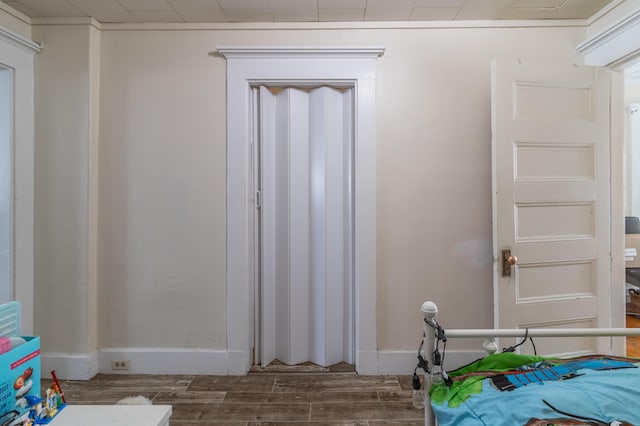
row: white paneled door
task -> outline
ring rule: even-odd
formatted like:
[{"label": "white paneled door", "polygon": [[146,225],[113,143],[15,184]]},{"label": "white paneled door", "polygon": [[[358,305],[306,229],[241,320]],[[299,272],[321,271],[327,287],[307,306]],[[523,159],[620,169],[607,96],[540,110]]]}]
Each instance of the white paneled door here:
[{"label": "white paneled door", "polygon": [[256,196],[259,200],[256,225],[259,251],[259,305],[257,327],[260,362],[264,367],[275,359],[290,365],[311,361],[323,367],[344,361],[353,364],[353,254],[353,91],[349,88],[318,87],[314,88],[273,88],[262,86],[253,92],[258,108],[253,108],[259,124],[254,152],[256,177]]},{"label": "white paneled door", "polygon": [[[554,328],[609,327],[611,315],[610,244],[610,71],[594,67],[523,64],[518,61],[494,61],[492,68],[492,122],[494,254],[497,264],[494,275],[495,317],[496,327],[507,328],[548,327]],[[538,354],[610,352],[610,341],[606,339],[577,338],[571,339],[536,340]],[[528,353],[534,353],[531,345],[522,347]],[[503,347],[514,342],[500,342]]]}]

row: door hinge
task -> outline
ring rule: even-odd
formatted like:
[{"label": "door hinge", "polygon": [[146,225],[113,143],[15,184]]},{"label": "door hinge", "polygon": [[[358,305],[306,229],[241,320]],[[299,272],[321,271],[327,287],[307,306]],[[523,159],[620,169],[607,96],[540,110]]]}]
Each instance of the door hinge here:
[{"label": "door hinge", "polygon": [[261,191],[256,191],[255,202],[256,208],[259,209],[261,208]]}]

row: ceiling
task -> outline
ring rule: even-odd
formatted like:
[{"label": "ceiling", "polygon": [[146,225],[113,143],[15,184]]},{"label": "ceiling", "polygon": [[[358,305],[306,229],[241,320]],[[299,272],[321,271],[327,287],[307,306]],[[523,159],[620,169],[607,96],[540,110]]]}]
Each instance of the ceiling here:
[{"label": "ceiling", "polygon": [[241,22],[317,22],[408,21],[469,20],[574,19],[588,18],[613,0],[1,0],[31,18],[51,18],[92,17],[103,23],[218,23]]},{"label": "ceiling", "polygon": [[[8,5],[32,18],[66,18],[91,17],[102,23],[240,23],[263,22],[365,22],[388,21],[432,21],[453,20],[457,21],[492,20],[571,19],[587,19],[612,2],[616,5],[621,0],[0,0],[4,4]],[[625,71],[626,81],[631,84],[640,84],[640,62]]]}]

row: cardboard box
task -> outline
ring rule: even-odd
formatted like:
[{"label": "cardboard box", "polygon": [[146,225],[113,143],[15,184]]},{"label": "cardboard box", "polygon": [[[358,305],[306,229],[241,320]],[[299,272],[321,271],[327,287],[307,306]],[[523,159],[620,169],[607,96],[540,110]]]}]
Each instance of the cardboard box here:
[{"label": "cardboard box", "polygon": [[[0,425],[22,424],[13,422],[22,417],[31,409],[30,398],[35,397],[40,398],[41,394],[40,381],[41,377],[40,356],[40,338],[33,336],[22,336],[25,342],[0,355]],[[10,302],[0,306],[0,316],[2,320],[0,327],[3,337],[15,337],[20,335],[20,311],[18,302]]]},{"label": "cardboard box", "polygon": [[625,234],[625,248],[635,248],[637,252],[637,255],[633,257],[633,260],[629,260],[625,262],[625,268],[640,268],[640,234]]}]

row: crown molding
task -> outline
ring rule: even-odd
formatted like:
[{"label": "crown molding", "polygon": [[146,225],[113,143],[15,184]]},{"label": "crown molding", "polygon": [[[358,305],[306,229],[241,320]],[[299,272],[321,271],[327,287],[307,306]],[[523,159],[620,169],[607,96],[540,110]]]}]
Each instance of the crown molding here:
[{"label": "crown molding", "polygon": [[378,57],[384,55],[384,48],[380,47],[359,47],[319,46],[315,47],[277,46],[218,46],[217,53],[226,58],[238,58],[287,57],[295,56],[300,57]]},{"label": "crown molding", "polygon": [[32,21],[30,17],[3,2],[0,2],[0,9],[10,15],[26,24],[31,24]]},{"label": "crown molding", "polygon": [[487,20],[465,21],[412,21],[346,22],[268,22],[246,23],[102,23],[102,31],[146,31],[169,30],[207,31],[218,30],[222,31],[247,30],[334,30],[384,29],[391,30],[414,29],[457,29],[480,28],[532,28],[555,27],[578,27],[585,28],[588,23],[584,18],[574,20]]},{"label": "crown molding", "polygon": [[587,19],[588,21],[588,25],[591,25],[611,12],[623,3],[626,0],[613,0]]},{"label": "crown molding", "polygon": [[26,38],[4,28],[0,26],[0,40],[4,41],[25,51],[32,54],[38,54],[41,50],[41,46],[40,44]]},{"label": "crown molding", "polygon": [[614,69],[620,69],[625,70],[630,67],[634,65],[640,57],[640,49],[637,49],[613,61],[606,65]]},{"label": "crown molding", "polygon": [[576,47],[579,52],[585,55],[601,47],[605,44],[615,39],[628,30],[640,25],[640,10],[635,11],[615,24],[603,31],[588,39],[581,43]]},{"label": "crown molding", "polygon": [[601,66],[606,66],[614,68],[625,68],[631,65],[640,55],[640,8],[632,12],[609,27],[579,44],[576,48],[584,57],[586,65]]},{"label": "crown molding", "polygon": [[97,20],[93,18],[89,17],[82,17],[60,18],[57,17],[53,18],[32,18],[32,25],[36,26],[61,25],[87,25],[92,26],[99,30],[103,30],[103,24]]}]

